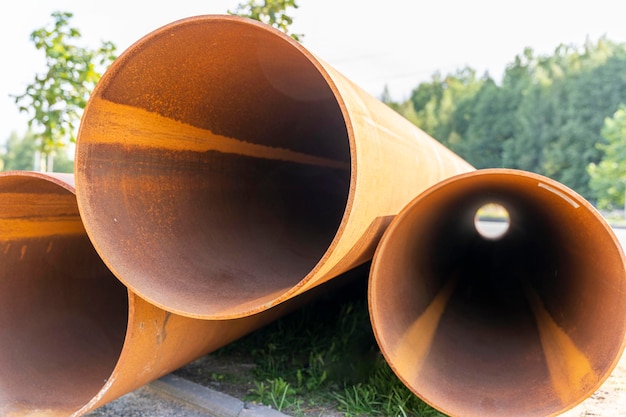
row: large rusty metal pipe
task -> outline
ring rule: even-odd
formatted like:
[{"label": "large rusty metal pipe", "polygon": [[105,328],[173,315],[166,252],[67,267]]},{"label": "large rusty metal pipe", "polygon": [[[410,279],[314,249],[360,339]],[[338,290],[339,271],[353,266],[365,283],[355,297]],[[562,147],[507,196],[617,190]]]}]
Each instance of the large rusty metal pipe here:
[{"label": "large rusty metal pipe", "polygon": [[234,318],[256,313],[306,291],[371,258],[378,240],[391,217],[423,189],[445,178],[472,169],[466,162],[358,87],[285,34],[259,22],[232,16],[199,16],[174,22],[147,35],[123,53],[103,76],[92,95],[83,116],[77,142],[76,161],[77,198],[87,232],[104,261],[120,280],[147,300],[174,313],[206,319]]},{"label": "large rusty metal pipe", "polygon": [[[250,332],[286,313],[298,303],[306,301],[300,297],[257,315],[239,319],[220,321],[200,320],[169,313],[147,302],[125,288],[106,267],[89,241],[79,215],[71,175],[24,172],[0,173],[0,354],[0,415],[7,417],[37,416],[56,417],[80,416]],[[304,296],[313,296],[313,291]]]},{"label": "large rusty metal pipe", "polygon": [[124,342],[128,307],[127,290],[107,269],[89,242],[78,213],[71,176],[16,172],[0,174],[0,341],[0,416],[29,416],[34,415],[67,416],[89,401],[111,373]]},{"label": "large rusty metal pipe", "polygon": [[[393,220],[383,237],[372,262],[369,291],[371,319],[377,340],[388,362],[399,377],[414,393],[438,409],[452,416],[475,417],[532,416],[554,416],[572,407],[593,393],[609,375],[623,352],[626,323],[626,275],[623,251],[611,228],[588,202],[567,187],[539,175],[512,170],[492,169],[460,175],[437,184],[416,198]],[[503,235],[495,237],[480,231],[474,223],[478,209],[489,203],[500,204],[509,213],[509,227]]]}]

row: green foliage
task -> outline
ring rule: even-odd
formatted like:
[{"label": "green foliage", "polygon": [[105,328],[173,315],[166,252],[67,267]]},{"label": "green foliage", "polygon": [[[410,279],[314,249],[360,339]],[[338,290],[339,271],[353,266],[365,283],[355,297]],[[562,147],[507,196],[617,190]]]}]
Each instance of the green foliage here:
[{"label": "green foliage", "polygon": [[361,384],[346,387],[343,394],[337,394],[336,397],[340,405],[339,410],[344,411],[347,416],[369,415],[372,414],[372,410],[380,406],[380,402],[377,401],[376,394],[370,386],[365,386]]},{"label": "green foliage", "polygon": [[79,30],[70,26],[71,12],[54,12],[51,16],[53,20],[52,24],[33,31],[30,37],[36,48],[45,53],[47,70],[44,74],[36,74],[33,82],[27,86],[24,94],[13,96],[21,111],[30,114],[29,125],[36,134],[37,150],[45,156],[75,140],[76,130],[81,115],[91,92],[100,78],[100,74],[115,58],[115,46],[109,42],[104,42],[96,51],[81,47],[74,43],[82,37]]},{"label": "green foliage", "polygon": [[17,133],[13,132],[6,141],[5,149],[2,153],[3,170],[26,170],[33,169],[37,145],[35,135],[31,132],[27,132],[24,137],[20,137]]},{"label": "green foliage", "polygon": [[496,167],[517,168],[545,175],[563,183],[592,201],[599,190],[598,185],[591,186],[588,166],[599,163],[603,149],[595,145],[605,143],[601,130],[605,119],[613,114],[626,96],[626,45],[613,43],[602,37],[596,42],[587,41],[581,49],[567,44],[558,46],[551,55],[540,56],[528,47],[508,65],[501,82],[497,83],[487,75],[478,79],[470,67],[444,77],[437,72],[429,82],[422,83],[415,88],[409,100],[403,103],[389,103],[391,107],[464,158],[477,168]]},{"label": "green foliage", "polygon": [[451,145],[452,149],[470,161],[477,168],[499,167],[503,164],[504,143],[512,137],[515,123],[510,110],[515,106],[515,97],[506,90],[500,89],[491,78],[485,80],[477,92],[459,103],[455,112],[455,116],[463,120],[464,128],[460,130],[459,139]]},{"label": "green foliage", "polygon": [[418,125],[425,131],[449,147],[453,148],[467,128],[467,119],[463,113],[464,110],[459,111],[459,107],[463,105],[464,101],[474,96],[481,87],[484,81],[477,78],[474,69],[467,67],[443,78],[440,73],[435,73],[430,82],[421,84],[413,91],[409,100],[413,106],[408,107],[398,106],[414,113],[409,119],[416,120]]},{"label": "green foliage", "polygon": [[272,407],[279,411],[281,411],[288,407],[293,407],[298,404],[299,400],[295,398],[296,391],[281,377],[276,378],[267,380],[268,384],[267,386],[264,382],[255,382],[255,387],[248,397],[248,399],[262,403]]},{"label": "green foliage", "polygon": [[344,288],[336,289],[299,310],[223,348],[214,354],[238,357],[251,354],[256,365],[254,371],[256,383],[245,399],[258,401],[292,415],[318,415],[319,411],[333,408],[352,416],[360,415],[399,416],[442,416],[410,392],[398,379],[383,359],[375,340],[369,319],[367,303],[367,265],[348,274],[354,274]]},{"label": "green foliage", "polygon": [[602,135],[606,142],[597,144],[597,148],[603,153],[599,163],[591,163],[588,167],[588,171],[591,178],[590,185],[598,197],[597,203],[600,208],[612,209],[618,207],[623,207],[625,202],[626,178],[626,105],[621,105],[619,109],[614,113],[613,117],[605,119],[602,131]]},{"label": "green foliage", "polygon": [[[243,3],[240,3],[234,11],[228,11],[229,14],[246,17],[263,22],[282,31],[289,35],[289,28],[293,22],[293,18],[288,14],[292,8],[297,10],[298,6],[296,0],[249,0]],[[301,41],[304,35],[291,33],[290,36],[297,41]]]},{"label": "green foliage", "polygon": [[[35,169],[36,157],[38,149],[37,136],[29,131],[22,138],[15,132],[11,134],[7,140],[4,148],[0,153],[0,169],[5,171],[12,170],[31,170]],[[73,172],[73,162],[68,156],[66,152],[60,151],[54,153],[54,164],[56,172]]]},{"label": "green foliage", "polygon": [[366,382],[345,386],[343,392],[332,394],[339,404],[338,408],[348,416],[375,415],[399,417],[415,416],[420,417],[445,417],[445,415],[429,406],[409,391],[395,375],[384,359],[380,357],[371,364],[373,370]]}]

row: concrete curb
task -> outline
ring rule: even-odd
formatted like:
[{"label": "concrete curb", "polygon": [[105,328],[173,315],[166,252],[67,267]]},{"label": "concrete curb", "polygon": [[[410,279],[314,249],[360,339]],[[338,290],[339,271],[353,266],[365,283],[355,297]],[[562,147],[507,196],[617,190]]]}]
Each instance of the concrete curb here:
[{"label": "concrete curb", "polygon": [[227,394],[221,393],[172,374],[169,374],[147,385],[148,388],[163,396],[175,401],[181,402],[190,407],[214,417],[290,417],[282,413],[269,407],[244,402]]}]

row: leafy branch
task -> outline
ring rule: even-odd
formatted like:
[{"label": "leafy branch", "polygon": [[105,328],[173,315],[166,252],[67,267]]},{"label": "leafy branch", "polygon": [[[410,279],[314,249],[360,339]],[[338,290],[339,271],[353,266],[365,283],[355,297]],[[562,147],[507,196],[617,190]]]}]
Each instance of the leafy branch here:
[{"label": "leafy branch", "polygon": [[296,0],[248,0],[247,2],[239,4],[234,11],[228,11],[229,14],[247,17],[267,24],[280,30],[289,35],[297,41],[301,41],[305,35],[301,34],[289,34],[289,28],[293,22],[293,18],[288,14],[289,8],[297,9],[298,7]]},{"label": "leafy branch", "polygon": [[[53,23],[31,32],[30,38],[37,50],[42,50],[45,54],[47,71],[35,75],[34,81],[27,86],[24,94],[13,96],[20,111],[30,114],[28,124],[37,136],[37,149],[43,156],[50,155],[69,142],[74,142],[79,121],[90,94],[104,70],[115,58],[116,46],[110,42],[103,42],[100,47],[94,50],[78,46],[75,42],[81,38],[81,31],[69,25],[73,13],[56,11],[52,13]],[[48,166],[48,171],[53,167]]]}]

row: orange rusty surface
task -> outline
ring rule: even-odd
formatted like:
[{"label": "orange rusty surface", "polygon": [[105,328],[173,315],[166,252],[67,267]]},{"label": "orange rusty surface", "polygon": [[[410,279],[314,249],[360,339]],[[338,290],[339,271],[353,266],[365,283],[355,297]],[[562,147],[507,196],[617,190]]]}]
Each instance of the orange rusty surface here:
[{"label": "orange rusty surface", "polygon": [[104,265],[90,243],[80,220],[71,177],[24,172],[0,173],[0,330],[0,416],[46,415],[66,417],[89,401],[98,391],[111,373],[123,344],[127,318],[127,291]]},{"label": "orange rusty surface", "polygon": [[[626,272],[623,251],[611,229],[596,210],[580,196],[563,185],[539,175],[507,169],[488,169],[457,176],[439,183],[416,198],[394,219],[384,235],[373,259],[370,278],[370,312],[375,335],[387,360],[396,373],[413,392],[435,407],[452,416],[474,417],[505,416],[555,416],[574,406],[592,394],[609,375],[623,351],[626,325]],[[501,204],[511,216],[509,230],[499,239],[484,238],[475,228],[474,218],[478,209],[488,203]]]},{"label": "orange rusty surface", "polygon": [[94,91],[83,116],[77,142],[76,165],[77,199],[85,227],[96,249],[116,276],[134,291],[160,308],[191,317],[211,319],[235,318],[262,311],[322,283],[370,259],[389,219],[417,194],[442,179],[473,169],[468,164],[376,99],[364,92],[285,34],[259,22],[231,16],[199,16],[174,22],[145,36],[123,53],[104,75]]},{"label": "orange rusty surface", "polygon": [[[0,218],[4,224],[19,224],[19,228],[0,229],[0,340],[0,415],[8,417],[40,416],[57,417],[80,416],[244,335],[284,314],[309,299],[299,297],[261,314],[234,320],[216,321],[189,318],[167,312],[145,301],[126,289],[106,267],[92,246],[81,224],[71,176],[18,171],[0,173]],[[305,297],[315,297],[314,292],[308,292]]]}]

